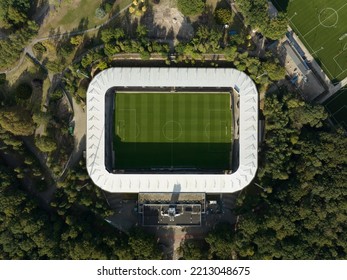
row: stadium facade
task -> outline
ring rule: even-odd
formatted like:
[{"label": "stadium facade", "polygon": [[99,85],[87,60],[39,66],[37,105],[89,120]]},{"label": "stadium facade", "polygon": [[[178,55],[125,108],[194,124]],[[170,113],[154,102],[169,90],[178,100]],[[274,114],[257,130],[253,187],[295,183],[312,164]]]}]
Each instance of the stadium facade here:
[{"label": "stadium facade", "polygon": [[[247,186],[253,179],[256,173],[258,164],[258,93],[255,85],[251,78],[244,73],[235,69],[225,68],[149,68],[122,67],[106,69],[94,77],[89,86],[87,93],[87,133],[86,164],[89,175],[95,184],[104,190],[113,193],[171,193],[175,192],[198,193],[232,193],[240,190]],[[189,174],[170,172],[166,174],[139,174],[115,173],[107,167],[107,162],[113,152],[109,147],[112,140],[107,134],[114,120],[108,114],[109,108],[115,105],[107,100],[107,92],[114,88],[135,88],[139,89],[154,88],[171,88],[184,88],[188,90],[194,88],[231,88],[239,94],[239,102],[238,106],[239,112],[239,121],[238,142],[239,148],[238,169],[231,174]]]}]

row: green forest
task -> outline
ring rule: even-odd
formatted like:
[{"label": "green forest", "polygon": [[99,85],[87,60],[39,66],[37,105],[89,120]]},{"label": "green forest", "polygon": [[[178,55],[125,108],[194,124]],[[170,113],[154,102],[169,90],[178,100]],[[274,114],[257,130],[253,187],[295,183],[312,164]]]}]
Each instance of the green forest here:
[{"label": "green forest", "polygon": [[[83,21],[81,26],[59,37],[59,30],[53,30],[46,39],[37,37],[42,24],[36,18],[39,1],[19,0],[0,0],[0,70],[0,133],[0,259],[160,259],[165,258],[156,238],[139,226],[123,233],[108,223],[106,219],[114,213],[105,199],[103,191],[95,186],[88,176],[82,155],[69,168],[65,169],[74,148],[73,113],[67,100],[71,98],[84,111],[87,87],[93,76],[107,67],[129,65],[208,67],[232,67],[244,72],[252,78],[258,87],[262,112],[265,122],[265,139],[259,148],[259,167],[255,181],[238,194],[234,213],[237,218],[235,224],[220,223],[201,240],[189,240],[180,245],[179,250],[184,259],[347,259],[347,139],[345,130],[332,124],[323,106],[305,102],[296,88],[284,86],[286,71],[276,55],[267,49],[259,53],[250,33],[261,33],[271,41],[282,38],[286,32],[288,20],[285,14],[279,13],[275,18],[268,15],[268,0],[236,0],[235,4],[242,16],[237,15],[226,1],[219,1],[214,11],[204,0],[177,0],[177,9],[185,16],[193,31],[191,38],[170,42],[171,38],[159,39],[151,37],[151,30],[140,18],[152,12],[154,5],[160,5],[160,0],[146,1],[146,9],[139,13],[125,12],[98,27],[91,33],[75,32],[84,28]],[[96,17],[111,18],[118,11],[114,5],[116,1],[106,0],[96,11]],[[229,36],[225,26],[229,26],[236,33]]]},{"label": "green forest", "polygon": [[160,259],[161,255],[154,238],[136,227],[127,234],[122,233],[112,227],[99,216],[91,211],[84,211],[76,205],[67,211],[57,212],[52,208],[42,207],[42,203],[22,189],[21,184],[16,175],[11,169],[6,167],[0,157],[0,175],[1,179],[0,188],[0,259],[71,259],[75,260],[86,259]]},{"label": "green forest", "polygon": [[187,242],[181,249],[185,259],[203,259],[207,258],[216,259],[347,259],[347,253],[347,143],[346,132],[340,128],[332,128],[327,119],[327,114],[322,106],[306,104],[285,88],[266,94],[264,112],[266,133],[264,142],[261,148],[258,174],[255,182],[240,193],[237,206],[235,211],[238,216],[238,223],[234,225],[222,224],[215,228],[205,239],[205,243]]}]

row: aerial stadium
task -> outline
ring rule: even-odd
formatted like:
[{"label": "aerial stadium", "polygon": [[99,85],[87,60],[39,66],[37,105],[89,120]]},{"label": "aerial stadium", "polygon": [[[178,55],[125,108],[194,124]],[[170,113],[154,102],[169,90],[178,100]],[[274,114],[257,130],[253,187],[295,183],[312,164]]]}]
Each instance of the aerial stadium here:
[{"label": "aerial stadium", "polygon": [[107,192],[116,193],[231,193],[241,190],[251,182],[256,174],[258,163],[258,93],[254,82],[244,73],[235,69],[223,68],[109,68],[96,75],[90,83],[87,93],[87,135],[86,162],[88,173],[95,184]]}]

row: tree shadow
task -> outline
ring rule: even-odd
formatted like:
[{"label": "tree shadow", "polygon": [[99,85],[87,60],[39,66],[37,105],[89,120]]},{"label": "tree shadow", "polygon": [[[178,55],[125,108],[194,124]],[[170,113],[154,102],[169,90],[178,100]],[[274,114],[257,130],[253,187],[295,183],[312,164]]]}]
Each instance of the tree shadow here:
[{"label": "tree shadow", "polygon": [[276,8],[277,9],[284,12],[288,12],[287,11],[289,4],[290,0],[276,0],[272,1],[273,4]]},{"label": "tree shadow", "polygon": [[88,28],[89,19],[87,17],[83,17],[80,21],[77,28],[73,29],[70,33],[73,33],[74,31],[85,30]]},{"label": "tree shadow", "polygon": [[40,26],[43,24],[44,20],[49,13],[50,11],[50,5],[48,0],[35,0],[33,1],[32,10],[32,17],[39,26]]},{"label": "tree shadow", "polygon": [[220,0],[220,1],[216,3],[216,5],[215,9],[222,9],[220,8],[230,9],[230,4],[228,2],[230,1],[224,0]]},{"label": "tree shadow", "polygon": [[48,37],[53,39],[58,36],[61,32],[60,31],[60,27],[59,27],[56,29],[52,28],[49,30]]},{"label": "tree shadow", "polygon": [[3,105],[7,104],[8,92],[10,88],[8,80],[6,78],[6,74],[1,73],[0,76],[0,104]]},{"label": "tree shadow", "polygon": [[181,42],[188,42],[193,38],[194,34],[194,28],[189,18],[186,18],[186,19],[182,24],[177,34],[176,39]]}]

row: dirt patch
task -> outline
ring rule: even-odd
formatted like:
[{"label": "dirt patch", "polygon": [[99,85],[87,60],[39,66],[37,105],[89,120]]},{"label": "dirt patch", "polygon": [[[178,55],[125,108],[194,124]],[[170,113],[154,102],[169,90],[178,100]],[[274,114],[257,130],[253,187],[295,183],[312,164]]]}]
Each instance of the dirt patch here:
[{"label": "dirt patch", "polygon": [[189,40],[193,35],[194,31],[192,26],[183,15],[177,8],[175,1],[165,0],[161,0],[159,4],[153,6],[151,10],[144,16],[142,20],[147,27],[148,27],[150,32],[150,36],[158,38],[166,39],[170,39]]}]

